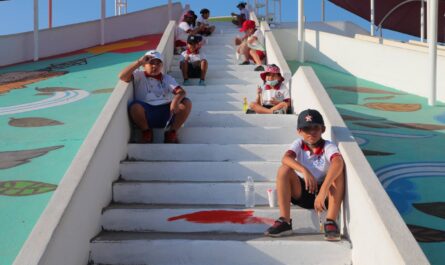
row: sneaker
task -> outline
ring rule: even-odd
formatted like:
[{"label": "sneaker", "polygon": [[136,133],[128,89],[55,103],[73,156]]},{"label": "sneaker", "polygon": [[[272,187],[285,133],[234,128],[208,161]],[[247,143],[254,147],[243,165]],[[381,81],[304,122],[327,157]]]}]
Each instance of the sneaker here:
[{"label": "sneaker", "polygon": [[246,114],[256,114],[256,112],[255,111],[251,109],[247,109]]},{"label": "sneaker", "polygon": [[142,134],[141,143],[152,143],[153,141],[153,131],[152,129],[148,129],[142,132]]},{"label": "sneaker", "polygon": [[191,81],[187,79],[183,81],[183,85],[186,86],[187,86],[191,85]]},{"label": "sneaker", "polygon": [[166,131],[164,134],[164,143],[179,143],[177,136],[177,134],[175,130],[169,130],[171,131]]},{"label": "sneaker", "polygon": [[254,70],[255,71],[265,71],[264,67],[261,65],[257,66]]},{"label": "sneaker", "polygon": [[206,86],[205,80],[200,79],[198,85],[201,86]]},{"label": "sneaker", "polygon": [[283,109],[277,109],[279,110],[275,110],[274,109],[273,114],[286,114],[286,111]]},{"label": "sneaker", "polygon": [[341,236],[337,225],[335,221],[328,218],[324,224],[324,236],[325,240],[330,241],[337,241],[341,240]]},{"label": "sneaker", "polygon": [[277,219],[273,225],[269,228],[267,230],[264,234],[267,236],[274,237],[279,237],[283,236],[292,235],[293,234],[292,227],[292,219],[288,224],[285,220],[284,217],[281,217]]},{"label": "sneaker", "polygon": [[245,61],[239,64],[240,65],[248,65],[251,63],[249,61]]}]

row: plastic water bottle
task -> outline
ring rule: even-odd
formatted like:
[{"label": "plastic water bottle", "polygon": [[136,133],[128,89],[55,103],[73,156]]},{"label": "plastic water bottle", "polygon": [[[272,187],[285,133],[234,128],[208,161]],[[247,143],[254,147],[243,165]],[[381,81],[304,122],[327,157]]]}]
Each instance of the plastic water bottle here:
[{"label": "plastic water bottle", "polygon": [[248,104],[247,99],[245,96],[243,99],[243,111],[245,114],[248,108]]},{"label": "plastic water bottle", "polygon": [[250,175],[249,177],[248,175],[247,180],[244,186],[245,190],[245,206],[246,208],[250,208],[255,207],[255,190],[253,178]]}]

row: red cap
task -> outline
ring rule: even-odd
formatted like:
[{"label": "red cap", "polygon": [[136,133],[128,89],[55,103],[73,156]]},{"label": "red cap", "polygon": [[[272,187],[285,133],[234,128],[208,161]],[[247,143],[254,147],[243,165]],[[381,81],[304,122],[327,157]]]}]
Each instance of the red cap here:
[{"label": "red cap", "polygon": [[252,20],[247,20],[243,22],[242,27],[239,31],[242,32],[246,31],[248,29],[254,29],[256,26],[255,22]]}]

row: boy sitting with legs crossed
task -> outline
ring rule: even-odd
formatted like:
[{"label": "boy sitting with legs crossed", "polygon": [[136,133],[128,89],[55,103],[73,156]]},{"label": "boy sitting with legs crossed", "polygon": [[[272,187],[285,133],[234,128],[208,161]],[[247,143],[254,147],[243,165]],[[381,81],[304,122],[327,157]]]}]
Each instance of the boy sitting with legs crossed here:
[{"label": "boy sitting with legs crossed", "polygon": [[326,222],[324,223],[325,239],[331,241],[337,241],[341,239],[339,230],[336,221],[344,195],[345,178],[344,175],[344,163],[341,155],[336,145],[328,140],[324,140],[321,136],[325,129],[323,118],[318,111],[311,109],[307,109],[299,114],[298,118],[297,131],[301,138],[293,142],[290,148],[284,155],[282,159],[282,164],[277,173],[276,184],[278,202],[281,216],[275,222],[264,234],[268,236],[275,237],[292,234],[292,220],[290,217],[290,203],[294,204],[307,209],[315,209],[318,213],[327,210]]}]

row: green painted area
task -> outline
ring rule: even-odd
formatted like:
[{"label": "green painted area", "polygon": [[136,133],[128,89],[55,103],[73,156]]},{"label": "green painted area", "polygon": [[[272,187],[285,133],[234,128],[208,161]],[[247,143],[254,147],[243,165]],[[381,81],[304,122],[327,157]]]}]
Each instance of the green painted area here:
[{"label": "green painted area", "polygon": [[209,18],[209,21],[214,22],[230,22],[232,21],[232,17],[218,17],[216,18]]},{"label": "green painted area", "polygon": [[[445,194],[442,189],[445,185],[445,105],[441,102],[434,107],[428,106],[427,99],[355,77],[348,73],[340,72],[322,65],[308,62],[304,66],[311,66],[325,88],[340,114],[343,118],[364,152],[368,150],[392,153],[388,155],[366,155],[367,159],[405,221],[409,225],[416,225],[424,229],[415,231],[411,230],[432,264],[442,264],[445,259],[445,220],[439,211],[444,208],[429,207],[427,212],[416,209],[412,204],[420,204],[424,205],[435,202],[445,206]],[[290,60],[288,64],[294,74],[301,64]],[[370,88],[376,91],[368,90],[356,91],[356,88]],[[354,121],[351,116],[356,118]]]},{"label": "green painted area", "polygon": [[[66,71],[67,74],[28,84],[23,88],[15,89],[0,95],[0,225],[0,265],[11,265],[52,196],[53,192],[57,187],[76,154],[111,94],[107,93],[92,93],[96,90],[111,89],[115,87],[118,73],[132,61],[136,60],[144,53],[147,46],[156,47],[159,37],[154,44],[145,45],[144,50],[122,53],[107,52],[100,55],[95,55],[87,52],[58,58],[0,68],[0,74],[27,71],[34,71],[48,67],[52,64],[64,63],[79,59],[86,58],[86,64],[74,65],[53,71]],[[54,88],[75,88],[87,96],[69,103],[25,112],[2,115],[2,111],[7,107],[23,104],[31,104],[35,107],[42,105],[38,101],[52,98],[57,94],[51,93],[42,94],[37,88],[47,91],[55,92]],[[30,125],[34,127],[12,126],[8,124],[13,119],[18,119],[20,125]],[[48,120],[58,121],[58,126],[48,126]],[[39,126],[35,127],[40,122],[47,122]],[[0,75],[0,86],[3,81]]]}]

